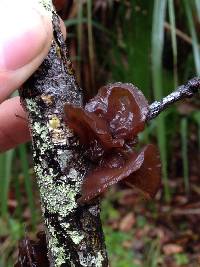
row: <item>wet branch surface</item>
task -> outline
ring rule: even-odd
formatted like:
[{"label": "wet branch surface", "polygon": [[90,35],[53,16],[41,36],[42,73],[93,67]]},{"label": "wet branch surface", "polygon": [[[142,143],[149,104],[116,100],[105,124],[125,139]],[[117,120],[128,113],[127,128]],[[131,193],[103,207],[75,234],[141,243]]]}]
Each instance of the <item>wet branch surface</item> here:
[{"label": "wet branch surface", "polygon": [[[70,103],[81,106],[82,104],[82,93],[76,82],[68,55],[64,40],[60,28],[60,22],[58,17],[54,11],[52,20],[54,32],[54,39],[49,54],[40,67],[24,85],[20,93],[21,101],[28,115],[29,125],[32,137],[32,142],[34,167],[40,192],[42,210],[45,222],[49,261],[51,267],[86,266],[107,267],[108,263],[100,217],[100,212],[98,199],[91,204],[81,206],[77,204],[77,200],[80,196],[80,189],[83,179],[89,168],[89,164],[82,155],[78,140],[69,128],[67,128],[63,120],[63,108],[65,103]],[[19,258],[20,266],[28,266],[25,261],[23,258]],[[33,260],[31,266],[38,266]]]},{"label": "wet branch surface", "polygon": [[165,97],[160,101],[156,101],[151,104],[149,108],[150,108],[150,110],[147,116],[147,121],[149,121],[153,119],[158,116],[158,115],[172,104],[175,102],[182,100],[182,99],[191,97],[199,91],[200,93],[200,78],[196,77],[195,77],[190,80],[184,85],[180,86],[173,92],[167,96]]}]

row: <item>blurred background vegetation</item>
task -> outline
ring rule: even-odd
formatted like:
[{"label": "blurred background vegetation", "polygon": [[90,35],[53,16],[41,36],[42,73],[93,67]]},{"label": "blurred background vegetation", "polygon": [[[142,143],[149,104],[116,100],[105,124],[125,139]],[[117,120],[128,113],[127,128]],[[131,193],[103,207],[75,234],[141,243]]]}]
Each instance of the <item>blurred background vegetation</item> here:
[{"label": "blurred background vegetation", "polygon": [[[64,20],[67,28],[67,42],[70,47],[70,53],[79,83],[84,90],[86,99],[94,95],[101,86],[107,83],[117,81],[133,83],[142,90],[150,103],[156,99],[160,99],[193,76],[200,75],[200,54],[198,37],[200,32],[200,0],[95,0],[61,1],[55,1],[61,16]],[[150,142],[157,143],[160,149],[162,164],[162,181],[163,187],[153,202],[145,201],[139,193],[131,191],[126,188],[112,188],[108,193],[102,204],[102,217],[111,266],[116,267],[147,267],[166,266],[170,267],[186,266],[196,267],[200,266],[200,232],[198,225],[200,221],[200,173],[199,169],[200,159],[200,100],[198,95],[197,97],[177,104],[170,108],[149,124],[144,133],[140,135],[141,145]],[[43,228],[39,205],[39,197],[32,164],[30,144],[26,144],[0,155],[0,206],[1,210],[0,223],[0,267],[6,267],[13,266],[13,262],[17,255],[17,242],[27,234],[33,238],[35,233]]]}]

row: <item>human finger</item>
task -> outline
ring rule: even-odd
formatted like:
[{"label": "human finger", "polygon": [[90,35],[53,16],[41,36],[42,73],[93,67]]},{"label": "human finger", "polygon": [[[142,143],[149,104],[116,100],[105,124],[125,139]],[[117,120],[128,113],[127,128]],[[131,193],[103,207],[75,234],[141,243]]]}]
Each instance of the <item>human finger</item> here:
[{"label": "human finger", "polygon": [[18,97],[13,97],[3,102],[0,106],[0,152],[2,152],[14,147],[18,145],[19,144],[24,143],[30,140],[30,136],[26,118],[26,114],[22,107],[20,103],[20,98]]},{"label": "human finger", "polygon": [[[51,17],[47,11],[40,5],[35,4],[37,1],[29,0],[19,0],[17,1],[1,1],[0,4],[0,77],[0,103],[26,80],[39,66],[48,52],[50,48],[52,40],[52,26]],[[9,13],[9,19],[7,18]]]}]

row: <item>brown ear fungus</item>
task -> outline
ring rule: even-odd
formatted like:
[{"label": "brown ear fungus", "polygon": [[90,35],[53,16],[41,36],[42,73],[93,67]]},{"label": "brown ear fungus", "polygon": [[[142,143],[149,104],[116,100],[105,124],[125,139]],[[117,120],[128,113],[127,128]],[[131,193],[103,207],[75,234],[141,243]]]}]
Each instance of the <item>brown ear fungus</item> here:
[{"label": "brown ear fungus", "polygon": [[132,171],[131,175],[124,180],[126,184],[132,187],[136,187],[143,191],[147,197],[153,198],[157,192],[160,186],[161,168],[160,156],[158,150],[155,145],[149,144],[142,149],[142,151],[144,158],[140,168],[135,172],[133,173]]},{"label": "brown ear fungus", "polygon": [[137,88],[130,84],[115,83],[101,88],[96,96],[87,103],[85,109],[68,104],[65,105],[65,120],[68,126],[72,128],[79,137],[80,141],[84,146],[86,151],[86,155],[91,160],[96,162],[96,167],[90,170],[83,182],[82,191],[82,195],[78,202],[84,203],[89,201],[103,192],[107,187],[120,181],[124,182],[131,187],[135,186],[145,192],[148,196],[153,197],[157,191],[160,185],[160,163],[159,154],[154,145],[147,145],[139,152],[133,151],[133,145],[137,139],[137,134],[144,129],[146,118],[148,111],[148,104],[143,94]]},{"label": "brown ear fungus", "polygon": [[85,109],[89,112],[94,113],[103,118],[107,123],[114,138],[117,139],[121,138],[126,139],[132,139],[136,136],[138,132],[142,131],[144,128],[147,112],[148,114],[148,104],[143,94],[135,87],[131,84],[116,83],[100,88],[100,89],[97,95],[86,104]]},{"label": "brown ear fungus", "polygon": [[121,181],[127,177],[133,172],[137,171],[142,165],[144,159],[142,153],[138,154],[134,152],[125,154],[119,153],[105,157],[102,164],[93,170],[89,172],[83,183],[82,190],[82,197],[78,200],[81,202],[87,202],[98,195],[105,191],[108,186],[115,184]]},{"label": "brown ear fungus", "polygon": [[110,131],[108,123],[101,117],[97,116],[96,114],[83,109],[82,108],[73,106],[69,104],[66,104],[64,110],[65,108],[65,113],[66,119],[68,126],[72,128],[77,135],[79,136],[80,142],[86,146],[86,149],[89,149],[90,153],[87,153],[89,158],[92,160],[98,158],[104,154],[104,152],[114,147],[123,147],[124,143],[123,139],[114,139]]}]

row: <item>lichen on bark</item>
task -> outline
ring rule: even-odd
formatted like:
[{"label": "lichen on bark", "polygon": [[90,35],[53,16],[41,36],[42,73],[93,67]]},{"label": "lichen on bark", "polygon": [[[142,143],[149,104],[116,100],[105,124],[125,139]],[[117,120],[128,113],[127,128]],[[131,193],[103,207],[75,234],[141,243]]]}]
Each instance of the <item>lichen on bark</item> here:
[{"label": "lichen on bark", "polygon": [[53,10],[52,0],[38,0],[39,4],[40,4],[44,7],[46,11],[48,11],[52,12]]},{"label": "lichen on bark", "polygon": [[[107,267],[108,263],[101,223],[100,218],[100,210],[98,200],[91,204],[81,206],[77,204],[77,200],[80,196],[80,190],[82,182],[89,168],[89,163],[83,156],[79,141],[70,129],[66,127],[63,118],[63,108],[65,103],[70,103],[82,106],[82,93],[72,73],[71,64],[59,25],[60,21],[54,10],[52,18],[54,33],[54,39],[48,55],[40,67],[24,85],[20,92],[21,101],[28,114],[29,123],[32,140],[34,167],[40,192],[42,209],[46,228],[46,233],[49,252],[49,256],[50,266],[60,267],[69,266],[86,266]],[[50,8],[49,1],[42,1],[45,7]]]}]

